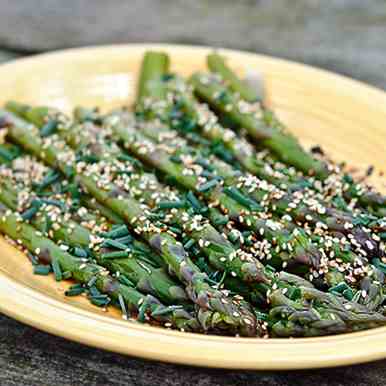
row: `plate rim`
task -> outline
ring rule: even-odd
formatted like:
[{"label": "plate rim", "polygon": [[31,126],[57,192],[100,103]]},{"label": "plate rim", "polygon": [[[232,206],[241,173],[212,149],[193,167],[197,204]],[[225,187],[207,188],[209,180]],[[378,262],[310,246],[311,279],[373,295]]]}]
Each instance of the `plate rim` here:
[{"label": "plate rim", "polygon": [[[376,328],[368,331],[317,338],[309,338],[257,340],[252,338],[237,338],[210,336],[173,331],[134,323],[129,326],[126,322],[106,317],[54,299],[11,278],[0,269],[0,311],[13,318],[44,331],[81,343],[119,353],[150,359],[174,363],[208,367],[236,369],[273,370],[301,369],[331,367],[365,362],[386,358],[386,327]],[[173,51],[184,51],[209,52],[213,47],[153,43],[134,43],[127,44],[91,46],[54,51],[25,58],[18,58],[0,65],[0,76],[6,71],[42,61],[74,57],[87,53],[109,50],[129,49],[137,52],[149,49],[161,49]],[[359,90],[364,98],[375,98],[384,103],[380,108],[386,111],[386,94],[383,90],[356,80],[308,65],[270,56],[245,51],[216,48],[226,55],[252,57],[266,61],[293,66]],[[62,329],[57,322],[60,317],[70,321],[77,326]],[[51,317],[44,317],[37,311],[45,308]],[[14,291],[19,295],[12,298],[6,295]],[[109,333],[109,339],[105,339],[101,332]],[[90,322],[98,328],[90,330]],[[225,352],[232,350],[232,359]],[[126,344],[131,342],[139,345],[135,347]],[[111,331],[112,324],[117,331]],[[142,342],[154,345],[140,344]]]}]

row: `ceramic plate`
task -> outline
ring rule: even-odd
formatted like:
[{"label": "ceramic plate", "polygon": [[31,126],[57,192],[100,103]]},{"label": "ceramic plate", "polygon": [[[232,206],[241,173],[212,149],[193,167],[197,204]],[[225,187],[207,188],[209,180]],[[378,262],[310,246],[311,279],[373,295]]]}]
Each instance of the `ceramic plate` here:
[{"label": "ceramic plate", "polygon": [[[208,336],[178,332],[125,321],[114,310],[104,313],[81,297],[69,298],[64,297],[65,282],[57,283],[50,277],[37,277],[33,275],[30,263],[24,255],[0,239],[0,311],[23,322],[48,332],[89,345],[145,358],[184,364],[240,369],[293,369],[334,366],[386,358],[386,327],[358,333],[320,338],[294,339],[257,339]],[[241,73],[249,69],[258,69],[264,76],[271,104],[279,116],[300,139],[305,146],[320,144],[335,160],[346,160],[356,167],[365,169],[371,164],[379,170],[386,165],[386,96],[383,92],[349,79],[296,63],[238,51],[220,50],[228,59],[231,66]],[[10,99],[33,104],[51,105],[69,111],[76,105],[110,107],[133,103],[141,57],[146,49],[164,50],[170,54],[174,70],[187,75],[194,71],[205,68],[205,58],[211,48],[167,45],[123,45],[70,50],[18,60],[0,66],[0,105]],[[373,177],[373,183],[385,192],[384,179]]]}]

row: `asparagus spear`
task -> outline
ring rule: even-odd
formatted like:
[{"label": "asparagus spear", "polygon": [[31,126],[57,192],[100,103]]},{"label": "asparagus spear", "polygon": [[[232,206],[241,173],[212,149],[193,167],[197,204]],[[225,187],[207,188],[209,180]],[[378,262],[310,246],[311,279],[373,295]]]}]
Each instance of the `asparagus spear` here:
[{"label": "asparagus spear", "polygon": [[[208,66],[211,72],[218,74],[228,88],[239,95],[240,95],[241,99],[249,103],[253,103],[257,101],[256,95],[250,87],[238,77],[236,75],[227,65],[222,57],[215,53],[211,53],[207,58]],[[365,207],[369,206],[377,208],[378,207],[386,207],[386,197],[376,192],[363,189],[359,184],[354,184],[344,193],[348,199],[357,198],[362,206]],[[277,127],[282,126],[272,112],[268,112],[267,117]],[[317,172],[316,176],[323,179],[328,176],[324,173],[320,176]]]},{"label": "asparagus spear", "polygon": [[[305,239],[306,239],[305,235],[303,235],[302,238]],[[283,240],[283,243],[287,242],[285,241],[287,240]],[[177,217],[178,217],[178,216],[177,215]],[[232,271],[231,270],[231,272],[232,272]]]},{"label": "asparagus spear", "polygon": [[[255,203],[244,199],[240,205],[241,197],[235,194],[233,189],[226,193],[223,190],[220,182],[204,192],[200,181],[204,180],[197,173],[194,162],[191,162],[191,167],[186,167],[184,164],[176,163],[170,160],[170,155],[164,149],[162,145],[158,145],[149,139],[144,137],[134,129],[129,127],[123,126],[116,122],[110,122],[109,127],[122,142],[126,149],[138,158],[169,176],[171,176],[181,185],[202,195],[210,204],[217,203],[226,210],[230,218],[242,223],[243,225],[256,232],[262,232],[273,241],[277,239],[280,249],[280,244],[293,244],[293,260],[306,264],[318,266],[319,254],[312,246],[304,235],[300,231],[294,234],[287,233],[279,223],[272,221],[267,221],[251,213],[251,206],[245,207],[246,202],[251,205]],[[285,260],[290,258],[288,254]],[[200,165],[196,167],[203,169]]]},{"label": "asparagus spear", "polygon": [[238,93],[242,99],[248,102],[252,103],[259,102],[260,98],[254,90],[245,82],[236,76],[229,68],[226,64],[223,58],[218,54],[214,52],[214,53],[207,55],[207,61],[208,67],[211,72],[219,74],[233,92]]},{"label": "asparagus spear", "polygon": [[275,153],[280,159],[289,164],[294,166],[305,173],[311,175],[315,175],[321,179],[327,178],[328,174],[324,165],[319,161],[313,158],[307,153],[302,148],[295,138],[288,133],[284,132],[284,128],[277,123],[268,127],[264,121],[264,113],[260,108],[255,111],[251,111],[252,107],[240,100],[231,92],[214,76],[206,75],[196,73],[189,79],[194,89],[196,94],[203,100],[216,110],[221,112],[225,117],[231,121],[238,127],[246,129],[251,138],[260,145],[266,147]]},{"label": "asparagus spear", "polygon": [[386,318],[382,315],[378,313],[369,311],[367,308],[355,302],[348,301],[343,298],[307,287],[299,287],[297,295],[294,300],[289,298],[280,290],[273,291],[270,298],[273,307],[270,311],[268,319],[273,335],[278,337],[301,336],[313,336],[333,334],[362,330],[377,327],[385,324]]},{"label": "asparagus spear", "polygon": [[115,279],[110,276],[106,270],[98,265],[84,262],[80,259],[74,257],[63,250],[50,240],[40,235],[35,228],[25,223],[19,215],[12,213],[5,205],[0,205],[0,231],[4,233],[37,256],[42,263],[51,264],[58,263],[62,272],[70,272],[72,278],[81,283],[88,284],[92,279],[94,284],[102,293],[106,294],[117,303],[122,298],[128,311],[138,313],[140,309],[140,305],[145,302],[148,306],[153,319],[157,320],[166,326],[172,327],[188,331],[199,331],[200,327],[197,321],[188,313],[181,309],[176,309],[165,307],[155,298],[150,296],[146,297],[136,290],[120,283]]},{"label": "asparagus spear", "polygon": [[[355,238],[368,253],[378,253],[377,246],[372,237],[367,237],[362,230],[345,227],[355,221],[353,216],[347,213],[328,208],[321,202],[301,193],[292,195],[276,189],[262,181],[246,176],[239,176],[228,169],[223,176],[221,173],[224,169],[213,156],[210,161],[211,168],[215,167],[221,176],[226,178],[227,183],[240,186],[244,194],[251,195],[256,202],[261,202],[276,214],[287,215],[289,210],[295,221],[307,221],[316,224],[322,223],[326,224],[335,231],[341,231],[355,235]],[[218,124],[215,116],[209,112],[199,115],[199,106],[184,83],[181,81],[176,83],[172,89],[175,101],[169,112],[165,98],[158,103],[148,103],[145,109],[154,116],[173,125],[173,121],[182,121],[183,132],[186,126],[194,127],[198,121],[204,127],[203,131],[212,140],[226,142],[226,146],[230,149],[233,155],[239,154],[240,162],[251,158],[252,150],[248,147],[248,143],[244,143],[236,138],[234,134],[230,135]],[[177,139],[173,133],[163,127],[158,126],[144,125],[141,131],[153,139],[160,137],[162,141],[171,139],[173,146],[180,149],[187,148],[186,144],[181,140]],[[221,57],[214,54],[208,58],[208,62],[213,62],[213,66],[221,71],[226,67]],[[175,106],[185,106],[183,115],[179,115],[179,119],[175,119]],[[235,84],[236,75],[228,76],[231,71],[227,68],[225,72],[226,78],[231,84]],[[147,74],[147,79],[151,79],[152,74],[143,67],[142,72]],[[156,102],[158,95],[150,95]],[[242,83],[238,82],[237,86],[242,88]],[[188,125],[183,122],[194,122]],[[138,103],[140,111],[142,106]],[[246,153],[243,149],[249,149]],[[179,124],[173,126],[180,127]],[[249,165],[253,163],[248,161]],[[168,101],[171,99],[169,95]]]},{"label": "asparagus spear", "polygon": [[[13,210],[19,209],[21,213],[31,212],[30,217],[34,226],[40,230],[43,234],[61,243],[76,248],[80,246],[87,254],[91,244],[92,248],[90,252],[100,264],[114,272],[123,274],[141,290],[151,294],[167,304],[187,304],[187,298],[184,290],[168,277],[161,268],[156,269],[141,258],[144,248],[141,242],[131,240],[124,245],[124,250],[129,257],[122,257],[104,259],[104,255],[110,255],[111,250],[103,245],[115,245],[117,241],[106,240],[102,237],[98,237],[95,233],[108,229],[107,225],[96,227],[94,219],[88,223],[83,220],[83,227],[73,220],[78,216],[69,212],[66,204],[68,200],[62,195],[56,195],[45,203],[35,196],[31,188],[27,186],[30,181],[26,180],[22,181],[12,180],[8,178],[0,177],[3,186],[17,185],[19,190],[10,191],[7,187],[0,190],[0,200],[5,203],[16,203],[21,201],[17,197],[29,195],[30,199],[24,204],[24,208],[18,208],[12,205]],[[87,211],[84,207],[77,211],[83,219],[86,217]],[[149,251],[145,249],[146,259],[150,256]],[[58,208],[57,203],[63,203],[64,208]],[[13,173],[4,173],[4,168],[1,173],[9,175]],[[93,228],[93,234],[88,230]]]},{"label": "asparagus spear", "polygon": [[[98,182],[99,176],[106,164],[102,161],[88,165],[84,162],[80,164],[75,162],[76,155],[61,141],[52,137],[44,139],[39,136],[36,129],[17,124],[9,128],[9,136],[14,141],[50,166],[58,169],[68,175],[76,175],[77,179],[83,188],[100,202],[116,212],[133,228],[135,232],[145,239],[155,251],[159,253],[169,267],[186,286],[190,297],[200,308],[199,319],[205,329],[223,329],[225,333],[238,333],[242,335],[257,335],[257,328],[256,319],[245,305],[228,298],[222,292],[211,287],[207,282],[207,277],[193,263],[182,246],[175,238],[158,227],[148,218],[149,209],[138,201],[130,197],[120,188],[108,181],[103,188]],[[67,160],[67,167],[62,161]],[[13,118],[8,113],[8,119]]]},{"label": "asparagus spear", "polygon": [[162,52],[157,52],[147,51],[144,56],[141,67],[142,70],[140,74],[137,99],[141,101],[150,95],[156,95],[161,98],[165,96],[165,90],[161,84],[163,75],[168,72],[169,66],[169,59],[168,55]]}]

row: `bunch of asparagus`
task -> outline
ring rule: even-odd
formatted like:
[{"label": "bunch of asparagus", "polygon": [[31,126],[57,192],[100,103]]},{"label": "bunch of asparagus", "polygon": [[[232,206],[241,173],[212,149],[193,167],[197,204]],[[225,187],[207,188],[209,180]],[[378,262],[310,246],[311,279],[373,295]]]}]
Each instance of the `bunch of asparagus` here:
[{"label": "bunch of asparagus", "polygon": [[2,213],[0,230],[18,246],[28,251],[36,274],[54,274],[56,280],[69,279],[75,281],[66,294],[70,296],[86,294],[92,303],[104,308],[111,304],[121,309],[123,317],[193,332],[263,337],[316,336],[366,329],[386,324],[384,313],[386,260],[384,241],[386,237],[386,198],[355,180],[323,156],[308,153],[267,108],[263,97],[233,73],[220,55],[208,55],[209,74],[194,74],[188,81],[170,72],[168,55],[158,52],[147,52],[144,57],[134,113],[125,108],[102,114],[96,109],[76,108],[72,118],[53,108],[29,106],[10,101],[0,113],[3,142],[0,146],[0,200]]}]

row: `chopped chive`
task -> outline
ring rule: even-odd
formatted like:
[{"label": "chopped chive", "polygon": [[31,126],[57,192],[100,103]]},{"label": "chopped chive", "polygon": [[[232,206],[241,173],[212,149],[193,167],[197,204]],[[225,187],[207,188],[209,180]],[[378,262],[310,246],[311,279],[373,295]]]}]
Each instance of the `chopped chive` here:
[{"label": "chopped chive", "polygon": [[229,152],[222,144],[218,144],[214,146],[213,145],[211,149],[213,153],[214,154],[223,160],[229,163],[232,163],[234,159],[234,158],[231,152]]},{"label": "chopped chive", "polygon": [[162,201],[158,203],[157,207],[162,210],[163,209],[182,208],[184,208],[186,205],[185,201],[180,200],[176,201]]},{"label": "chopped chive", "polygon": [[40,207],[41,206],[34,205],[36,206],[32,206],[26,210],[21,214],[22,219],[25,221],[31,220],[37,213],[39,211]]},{"label": "chopped chive", "polygon": [[372,263],[374,266],[385,274],[386,274],[386,264],[382,262],[379,258],[374,258],[373,260],[372,258]]},{"label": "chopped chive", "polygon": [[145,321],[145,314],[148,308],[150,303],[149,299],[149,295],[148,297],[147,295],[145,299],[139,308],[139,310],[137,320],[142,323],[146,322]]},{"label": "chopped chive", "polygon": [[121,161],[127,161],[131,163],[131,164],[137,168],[141,169],[143,168],[143,164],[138,160],[137,159],[130,156],[126,154],[121,154],[116,158]]},{"label": "chopped chive", "polygon": [[56,130],[58,126],[58,121],[56,120],[50,120],[40,129],[40,133],[42,137],[46,137],[54,133]]},{"label": "chopped chive", "polygon": [[266,265],[265,266],[265,267],[269,272],[274,273],[276,272],[276,269],[272,266],[268,264]]},{"label": "chopped chive", "polygon": [[134,283],[129,280],[125,275],[119,275],[118,280],[121,284],[131,287],[134,287]]},{"label": "chopped chive", "polygon": [[227,248],[223,246],[218,244],[212,243],[209,244],[211,245],[207,246],[213,251],[219,253],[225,254],[226,252],[227,251],[223,249]]},{"label": "chopped chive", "polygon": [[95,297],[101,295],[100,291],[95,287],[95,285],[89,287],[89,292],[92,297]]},{"label": "chopped chive", "polygon": [[190,249],[195,243],[195,240],[194,239],[190,239],[184,244],[184,248],[186,249]]},{"label": "chopped chive", "polygon": [[65,292],[65,296],[77,296],[85,292],[85,288],[83,286],[79,284],[76,284],[72,286],[67,290]]},{"label": "chopped chive", "polygon": [[47,276],[51,271],[51,267],[47,265],[36,265],[33,267],[33,271],[35,275],[40,275]]},{"label": "chopped chive", "polygon": [[108,232],[104,233],[103,234],[104,237],[107,238],[115,239],[120,237],[127,236],[129,233],[128,229],[126,225],[120,225],[120,226]]},{"label": "chopped chive", "polygon": [[124,236],[120,238],[114,239],[118,242],[123,244],[128,245],[133,241],[133,237],[130,235],[126,235],[128,236]]},{"label": "chopped chive", "polygon": [[105,300],[109,299],[109,296],[106,294],[97,294],[99,295],[94,295],[90,296],[91,298],[99,300]]},{"label": "chopped chive", "polygon": [[336,285],[330,288],[329,287],[329,292],[335,292],[341,294],[346,290],[351,288],[345,282],[341,282]]},{"label": "chopped chive", "polygon": [[173,232],[177,234],[181,234],[182,233],[182,229],[178,227],[174,226],[169,226],[168,229]]},{"label": "chopped chive", "polygon": [[88,252],[84,249],[79,247],[75,247],[71,253],[77,257],[83,258],[87,258],[88,256]]},{"label": "chopped chive", "polygon": [[213,188],[218,184],[218,180],[217,179],[213,179],[201,185],[197,188],[199,192],[205,192]]},{"label": "chopped chive", "polygon": [[152,212],[148,213],[148,215],[149,219],[160,220],[164,219],[165,217],[165,213],[161,213]]},{"label": "chopped chive", "polygon": [[238,232],[230,232],[228,236],[229,242],[230,240],[233,244],[234,243],[239,239],[239,235]]},{"label": "chopped chive", "polygon": [[112,239],[105,239],[102,244],[102,247],[109,247],[119,249],[124,251],[128,249],[127,245],[120,242],[116,240]]},{"label": "chopped chive", "polygon": [[113,259],[124,258],[129,256],[129,252],[125,251],[116,251],[112,252],[102,253],[101,256],[102,259]]},{"label": "chopped chive", "polygon": [[138,260],[139,260],[146,263],[152,267],[157,268],[160,266],[160,265],[156,263],[156,262],[148,258],[142,254],[139,256],[137,256]]},{"label": "chopped chive", "polygon": [[0,146],[0,157],[1,157],[6,160],[4,161],[11,162],[15,157],[6,147],[2,146]]},{"label": "chopped chive", "polygon": [[287,293],[288,298],[292,299],[290,300],[295,300],[301,297],[301,290],[300,288],[290,287]]},{"label": "chopped chive", "polygon": [[126,319],[127,317],[127,313],[126,306],[123,296],[120,294],[118,294],[118,299],[119,303],[122,313],[125,317]]},{"label": "chopped chive", "polygon": [[226,187],[223,192],[240,204],[247,207],[248,209],[253,210],[260,210],[261,206],[256,202],[248,197],[242,194],[237,188],[233,187]]},{"label": "chopped chive", "polygon": [[222,226],[227,224],[229,222],[229,218],[226,216],[224,215],[220,215],[215,217],[213,221],[214,225],[218,226]]},{"label": "chopped chive", "polygon": [[350,301],[353,299],[354,295],[354,293],[352,289],[350,288],[348,288],[344,290],[343,293],[342,293],[345,298]]},{"label": "chopped chive", "polygon": [[36,185],[37,188],[41,190],[49,186],[60,179],[61,175],[57,172],[52,170],[50,170],[40,183]]},{"label": "chopped chive", "polygon": [[109,304],[110,303],[110,299],[108,298],[90,297],[90,302],[94,305],[99,307],[103,307]]},{"label": "chopped chive", "polygon": [[187,199],[192,206],[195,210],[200,210],[201,208],[202,207],[200,202],[196,197],[192,191],[189,191],[187,194]]},{"label": "chopped chive", "polygon": [[88,281],[87,286],[88,287],[93,287],[95,284],[97,280],[97,276],[94,276]]},{"label": "chopped chive", "polygon": [[383,240],[386,241],[386,232],[382,232],[377,235]]},{"label": "chopped chive", "polygon": [[54,273],[55,279],[57,281],[61,281],[62,279],[62,273],[61,268],[57,259],[57,258],[54,257],[51,262],[52,269]]}]

